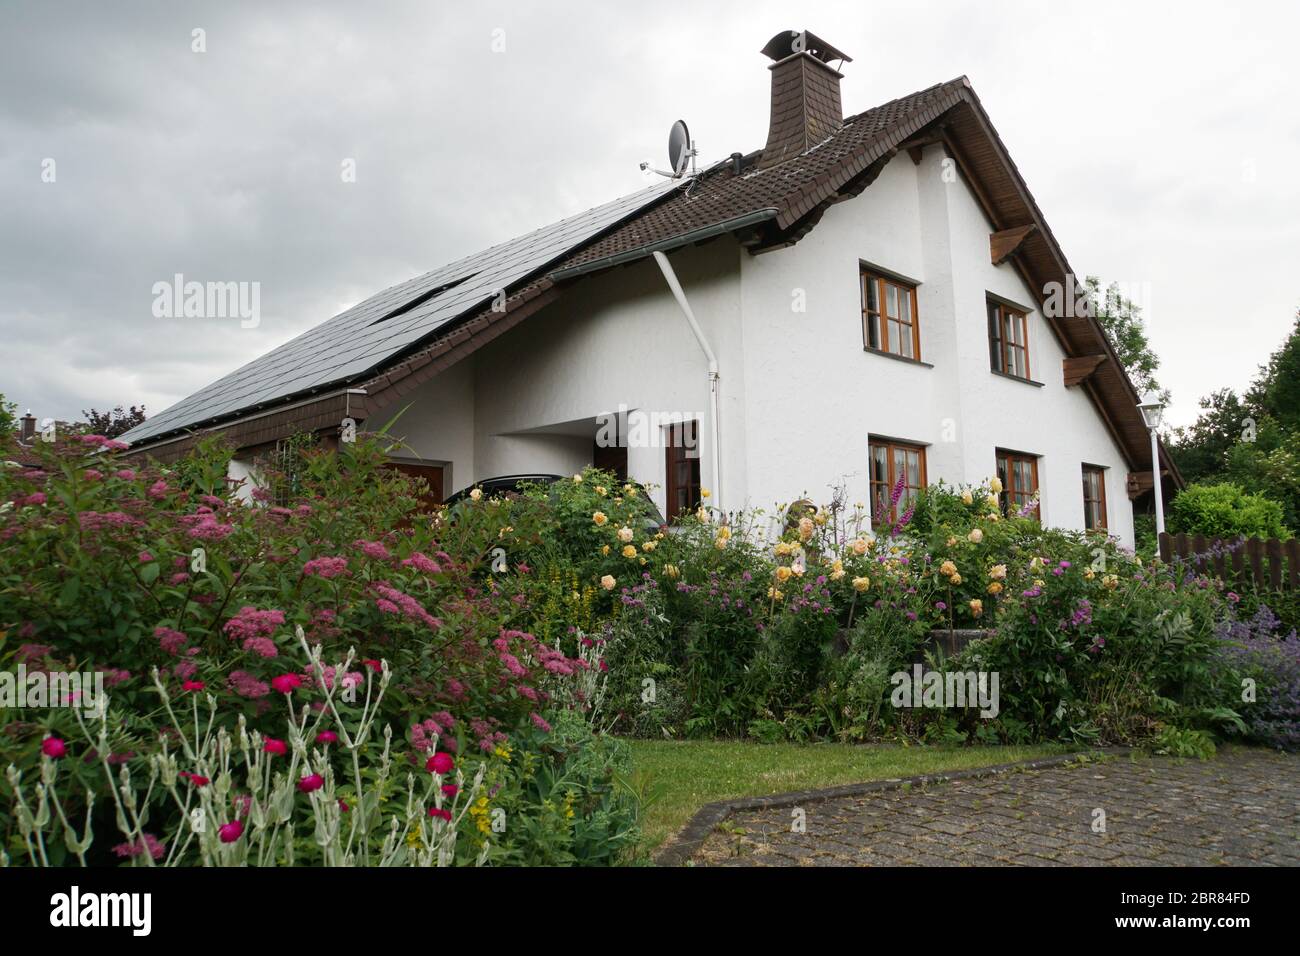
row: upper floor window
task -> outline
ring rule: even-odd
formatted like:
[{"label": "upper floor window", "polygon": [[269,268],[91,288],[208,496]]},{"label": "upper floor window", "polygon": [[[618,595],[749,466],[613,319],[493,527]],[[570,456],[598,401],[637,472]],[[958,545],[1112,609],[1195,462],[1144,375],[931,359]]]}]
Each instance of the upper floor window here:
[{"label": "upper floor window", "polygon": [[861,272],[861,292],[864,344],[867,348],[917,360],[921,359],[916,294],[915,287],[895,279],[885,277],[863,268]]},{"label": "upper floor window", "polygon": [[[895,521],[911,507],[917,494],[926,486],[925,447],[872,437],[869,443],[870,462],[869,467],[871,518],[873,525]],[[892,500],[895,488],[900,492],[897,501]]]},{"label": "upper floor window", "polygon": [[1107,513],[1105,487],[1105,468],[1084,464],[1082,468],[1082,474],[1085,528],[1094,531],[1105,531],[1107,527]]},{"label": "upper floor window", "polygon": [[1028,321],[1026,313],[990,298],[987,302],[991,366],[994,371],[1026,379],[1030,378],[1028,343]]},{"label": "upper floor window", "polygon": [[1040,517],[1040,509],[1037,497],[1038,487],[1038,457],[1022,453],[997,450],[997,475],[1003,488],[1000,494],[1001,507],[1004,514],[1013,515]]}]

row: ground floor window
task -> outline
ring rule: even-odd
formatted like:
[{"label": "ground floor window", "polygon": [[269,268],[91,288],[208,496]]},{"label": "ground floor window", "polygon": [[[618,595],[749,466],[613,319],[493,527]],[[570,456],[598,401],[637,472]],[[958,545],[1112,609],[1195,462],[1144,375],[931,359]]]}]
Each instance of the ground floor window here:
[{"label": "ground floor window", "polygon": [[695,508],[701,502],[701,488],[698,423],[694,420],[669,426],[666,430],[666,517],[669,523]]},{"label": "ground floor window", "polygon": [[[896,521],[913,505],[915,497],[926,484],[926,469],[925,450],[923,446],[873,436],[869,440],[871,517],[873,525]],[[902,481],[897,500],[892,497],[895,489]]]},{"label": "ground floor window", "polygon": [[997,475],[1002,485],[1000,496],[1001,507],[1004,514],[1030,516],[1041,519],[1038,497],[1038,456],[1026,453],[997,450]]},{"label": "ground floor window", "polygon": [[1085,525],[1086,530],[1103,531],[1107,530],[1107,513],[1105,489],[1105,468],[1084,464],[1082,468],[1082,479]]}]

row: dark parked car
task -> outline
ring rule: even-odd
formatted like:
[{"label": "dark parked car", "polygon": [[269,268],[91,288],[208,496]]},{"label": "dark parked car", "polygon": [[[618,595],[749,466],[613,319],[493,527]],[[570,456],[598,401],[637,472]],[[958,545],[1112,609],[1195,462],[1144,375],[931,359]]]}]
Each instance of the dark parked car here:
[{"label": "dark parked car", "polygon": [[[505,497],[519,494],[525,485],[549,485],[564,480],[563,476],[542,474],[527,474],[495,477],[479,481],[474,485],[457,492],[446,499],[445,504],[450,508],[469,497],[474,488],[480,489],[485,497]],[[638,500],[642,503],[645,520],[645,527],[657,529],[665,524],[663,517],[643,486],[635,481],[628,482],[638,490]]]}]

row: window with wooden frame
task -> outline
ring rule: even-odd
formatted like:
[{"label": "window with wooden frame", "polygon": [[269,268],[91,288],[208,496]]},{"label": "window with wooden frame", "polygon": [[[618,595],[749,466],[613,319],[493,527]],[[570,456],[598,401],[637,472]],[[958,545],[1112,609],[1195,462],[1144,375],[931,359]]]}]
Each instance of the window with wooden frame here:
[{"label": "window with wooden frame", "polygon": [[1105,487],[1105,468],[1084,464],[1082,468],[1082,476],[1085,528],[1090,531],[1107,531],[1107,511]]},{"label": "window with wooden frame", "polygon": [[692,510],[701,500],[701,486],[698,423],[694,420],[671,425],[665,430],[666,458],[666,519],[671,522]]},{"label": "window with wooden frame", "polygon": [[997,475],[1002,485],[1000,500],[1002,512],[1009,516],[1030,516],[1040,518],[1040,507],[1036,496],[1038,489],[1038,457],[1022,453],[997,450]]},{"label": "window with wooden frame", "polygon": [[916,290],[914,286],[873,272],[863,267],[860,274],[864,344],[866,348],[890,353],[919,361],[921,356]]},{"label": "window with wooden frame", "polygon": [[[869,440],[869,472],[871,515],[873,527],[888,522],[894,522],[912,506],[918,493],[926,486],[926,460],[924,447],[872,436]],[[899,488],[899,496],[896,502],[891,503],[895,488]]]},{"label": "window with wooden frame", "polygon": [[1025,312],[990,298],[987,302],[991,366],[994,371],[1026,379],[1030,379],[1030,369],[1028,345],[1028,318]]}]

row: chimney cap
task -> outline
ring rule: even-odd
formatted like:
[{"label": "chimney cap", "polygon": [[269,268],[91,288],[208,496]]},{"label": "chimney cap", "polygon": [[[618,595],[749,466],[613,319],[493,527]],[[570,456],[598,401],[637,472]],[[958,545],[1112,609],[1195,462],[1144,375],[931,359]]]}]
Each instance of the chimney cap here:
[{"label": "chimney cap", "polygon": [[824,63],[835,60],[851,63],[853,59],[809,31],[783,31],[774,36],[760,52],[777,62],[797,53],[807,53]]}]

